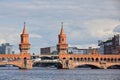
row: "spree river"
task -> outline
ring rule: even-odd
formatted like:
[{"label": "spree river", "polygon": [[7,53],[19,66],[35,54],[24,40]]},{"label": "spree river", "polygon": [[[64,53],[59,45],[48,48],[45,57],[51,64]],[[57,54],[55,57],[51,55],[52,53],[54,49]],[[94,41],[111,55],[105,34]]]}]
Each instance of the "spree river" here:
[{"label": "spree river", "polygon": [[107,70],[99,69],[80,69],[66,70],[62,69],[46,68],[35,68],[32,70],[26,70],[12,69],[6,68],[8,69],[0,69],[0,80],[120,80],[120,69],[105,69]]}]

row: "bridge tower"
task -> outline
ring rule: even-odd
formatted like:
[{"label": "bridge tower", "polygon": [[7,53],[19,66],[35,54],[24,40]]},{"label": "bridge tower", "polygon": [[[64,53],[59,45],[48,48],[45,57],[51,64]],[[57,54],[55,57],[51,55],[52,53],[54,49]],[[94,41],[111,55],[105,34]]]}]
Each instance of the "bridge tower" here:
[{"label": "bridge tower", "polygon": [[21,35],[21,43],[19,45],[20,53],[22,54],[31,53],[29,51],[30,49],[29,36],[26,31],[26,26],[24,21],[24,27],[23,31]]},{"label": "bridge tower", "polygon": [[25,22],[24,23],[24,27],[23,31],[21,35],[21,41],[19,45],[20,53],[20,55],[22,63],[21,69],[32,69],[32,62],[30,52],[29,53],[30,47],[29,38],[29,34],[27,34]]},{"label": "bridge tower", "polygon": [[67,53],[68,51],[68,44],[66,42],[66,34],[64,33],[63,22],[61,24],[61,30],[59,35],[58,36],[59,40],[58,41],[57,47],[58,53]]}]

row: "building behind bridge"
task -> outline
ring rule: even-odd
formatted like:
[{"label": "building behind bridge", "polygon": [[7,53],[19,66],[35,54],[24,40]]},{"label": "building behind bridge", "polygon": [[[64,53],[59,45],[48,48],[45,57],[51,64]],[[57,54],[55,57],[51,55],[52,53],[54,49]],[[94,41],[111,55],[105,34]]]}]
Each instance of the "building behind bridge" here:
[{"label": "building behind bridge", "polygon": [[58,54],[56,46],[54,46],[50,47],[40,48],[40,54],[45,55],[54,54]]},{"label": "building behind bridge", "polygon": [[116,35],[115,35],[111,38],[105,41],[99,40],[98,42],[98,46],[100,46],[99,51],[99,53],[104,54],[119,54],[120,52],[120,35],[118,34]]},{"label": "building behind bridge", "polygon": [[[69,55],[70,54],[74,54],[72,53],[77,54],[89,54],[91,50],[92,51],[93,49],[97,50],[97,48],[95,48],[89,47],[88,49],[84,48],[86,49],[82,49],[75,47],[69,47],[68,50]],[[40,54],[44,55],[55,54],[53,55],[58,54],[57,47],[55,46],[50,47],[40,48]]]},{"label": "building behind bridge", "polygon": [[[99,40],[98,42],[98,46],[100,46],[100,48],[93,48],[89,47],[88,49],[84,48],[86,49],[82,49],[75,47],[68,47],[68,53],[73,54],[73,53],[76,54],[88,54],[92,52],[92,50],[96,50],[98,53],[103,54],[120,54],[120,35],[118,34],[116,35],[115,35],[111,38],[109,38],[109,39],[105,41]],[[54,47],[49,47],[41,48],[41,50],[40,48],[41,54],[45,55],[44,54],[46,55],[51,54],[58,54],[58,52],[56,46],[52,46]]]},{"label": "building behind bridge", "polygon": [[13,53],[12,49],[12,45],[11,45],[8,43],[3,43],[2,45],[1,43],[0,50],[0,54],[12,54]]}]

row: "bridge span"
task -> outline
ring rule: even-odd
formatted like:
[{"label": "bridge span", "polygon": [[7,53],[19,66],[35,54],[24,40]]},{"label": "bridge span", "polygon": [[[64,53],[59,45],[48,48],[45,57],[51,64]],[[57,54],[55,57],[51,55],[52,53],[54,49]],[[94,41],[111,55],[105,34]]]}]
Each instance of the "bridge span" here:
[{"label": "bridge span", "polygon": [[19,69],[32,69],[32,60],[30,60],[30,54],[0,54],[0,65],[13,65],[19,67]]},{"label": "bridge span", "polygon": [[62,65],[61,68],[66,68],[71,69],[76,68],[76,67],[85,65],[92,66],[92,68],[98,68],[107,69],[113,66],[120,66],[120,55],[109,55],[95,54],[71,54],[61,53],[60,55],[59,53],[59,58],[61,62]]}]

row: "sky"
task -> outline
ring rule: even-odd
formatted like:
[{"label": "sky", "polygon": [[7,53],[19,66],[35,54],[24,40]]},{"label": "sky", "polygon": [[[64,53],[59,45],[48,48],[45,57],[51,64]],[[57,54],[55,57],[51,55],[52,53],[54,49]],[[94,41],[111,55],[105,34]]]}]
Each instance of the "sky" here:
[{"label": "sky", "polygon": [[39,54],[40,52],[40,48],[52,46],[56,46],[58,42],[58,35],[60,32],[61,26],[61,22],[64,22],[64,30],[67,36],[67,43],[71,46],[82,48],[94,47],[98,47],[98,40],[106,40],[116,34],[119,34],[120,30],[120,0],[0,0],[0,44],[5,43],[9,43],[13,45],[13,49],[15,53],[19,53],[19,46],[18,48],[20,41],[20,35],[22,32],[24,25],[24,20],[26,23],[27,32],[30,36],[30,41],[31,47],[30,52],[33,53]]}]

